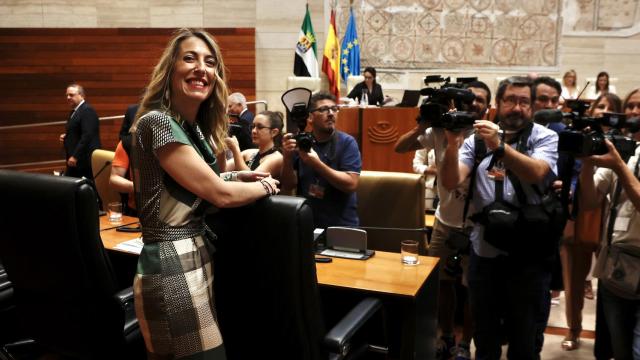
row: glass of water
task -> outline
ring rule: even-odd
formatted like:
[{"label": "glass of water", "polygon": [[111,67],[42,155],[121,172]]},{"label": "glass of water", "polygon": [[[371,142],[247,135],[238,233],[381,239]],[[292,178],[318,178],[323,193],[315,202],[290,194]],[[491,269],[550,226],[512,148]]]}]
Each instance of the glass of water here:
[{"label": "glass of water", "polygon": [[419,260],[418,253],[419,245],[418,241],[412,240],[403,240],[401,243],[401,255],[402,263],[406,265],[419,265]]},{"label": "glass of water", "polygon": [[122,220],[122,203],[120,202],[112,202],[108,204],[108,218],[109,222],[114,223],[120,223]]}]

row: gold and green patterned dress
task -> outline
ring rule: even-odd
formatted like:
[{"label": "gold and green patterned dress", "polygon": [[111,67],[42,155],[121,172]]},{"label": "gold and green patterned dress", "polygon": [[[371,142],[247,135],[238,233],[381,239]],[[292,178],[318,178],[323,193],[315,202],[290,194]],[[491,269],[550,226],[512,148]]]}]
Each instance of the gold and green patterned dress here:
[{"label": "gold and green patterned dress", "polygon": [[210,240],[213,235],[204,224],[204,214],[213,206],[186,190],[176,182],[162,169],[156,155],[159,148],[171,143],[179,143],[192,146],[209,164],[215,172],[219,173],[211,148],[196,125],[180,124],[168,114],[152,111],[139,120],[133,139],[132,164],[139,215],[142,226],[144,246],[141,252],[134,281],[135,309],[150,359],[225,359],[225,352],[216,317],[213,290],[213,266],[211,257],[214,250]]}]

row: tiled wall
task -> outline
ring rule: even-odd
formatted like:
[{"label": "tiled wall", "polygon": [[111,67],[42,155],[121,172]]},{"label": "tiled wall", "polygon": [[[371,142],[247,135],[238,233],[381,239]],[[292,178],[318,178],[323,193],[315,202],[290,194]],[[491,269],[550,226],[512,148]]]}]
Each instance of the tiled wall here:
[{"label": "tiled wall", "polygon": [[[270,0],[85,0],[81,2],[74,0],[0,0],[0,27],[180,27],[184,26],[201,27],[256,27],[256,82],[257,98],[268,100],[271,109],[282,109],[279,98],[285,89],[287,76],[292,75],[294,47],[303,17],[306,1],[300,0],[279,1]],[[581,83],[588,77],[593,77],[601,70],[608,70],[613,78],[617,78],[616,86],[620,95],[624,96],[629,90],[640,86],[640,71],[636,70],[640,62],[640,34],[629,37],[609,37],[561,36],[558,46],[558,68],[537,69],[539,73],[560,77],[564,71],[571,68],[576,69]],[[422,71],[409,71],[387,74],[383,72],[381,82],[390,96],[400,96],[404,87],[416,88],[421,86]],[[461,71],[453,66],[449,69],[433,70],[429,72],[465,76],[477,75],[491,86],[495,86],[498,78],[514,74],[525,74],[532,70],[523,67]],[[309,5],[318,42],[318,56],[321,57],[325,39],[324,30],[328,22],[328,5],[330,0],[310,0]],[[564,0],[565,9],[569,5],[578,0]]]}]

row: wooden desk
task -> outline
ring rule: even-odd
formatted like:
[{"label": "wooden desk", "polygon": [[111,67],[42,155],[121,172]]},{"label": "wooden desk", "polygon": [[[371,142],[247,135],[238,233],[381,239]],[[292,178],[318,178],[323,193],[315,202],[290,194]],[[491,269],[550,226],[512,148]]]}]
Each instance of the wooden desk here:
[{"label": "wooden desk", "polygon": [[385,308],[391,358],[410,359],[434,359],[437,318],[437,300],[439,272],[438,267],[439,258],[420,256],[420,264],[416,266],[402,265],[399,253],[376,251],[375,256],[365,261],[334,258],[332,263],[316,263],[318,283],[321,287],[321,293],[326,306],[332,309],[344,307],[348,309],[362,298],[372,295],[382,300]]},{"label": "wooden desk", "polygon": [[[365,261],[334,258],[332,263],[316,263],[318,281],[325,304],[331,304],[335,301],[337,305],[327,305],[333,309],[347,306],[345,314],[355,302],[364,297],[373,295],[383,302],[386,314],[387,332],[390,344],[391,358],[410,359],[434,359],[437,317],[438,271],[438,258],[419,256],[420,264],[416,266],[402,265],[399,253],[377,251],[373,257]],[[109,250],[113,250],[132,255],[114,248],[117,244],[139,237],[141,233],[119,232],[112,228],[100,232],[104,247]]]},{"label": "wooden desk", "polygon": [[108,215],[104,215],[99,217],[100,225],[100,231],[111,229],[113,229],[120,226],[128,225],[136,223],[139,221],[137,217],[132,217],[123,215],[122,217],[122,221],[119,223],[111,223],[108,219]]}]

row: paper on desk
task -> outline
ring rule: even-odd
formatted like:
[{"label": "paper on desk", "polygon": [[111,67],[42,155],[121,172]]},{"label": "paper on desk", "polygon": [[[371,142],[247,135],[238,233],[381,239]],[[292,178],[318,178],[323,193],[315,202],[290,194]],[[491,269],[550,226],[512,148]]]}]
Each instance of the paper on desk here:
[{"label": "paper on desk", "polygon": [[137,238],[120,243],[114,247],[116,249],[122,251],[136,254],[140,254],[144,244],[141,237],[137,237]]}]

